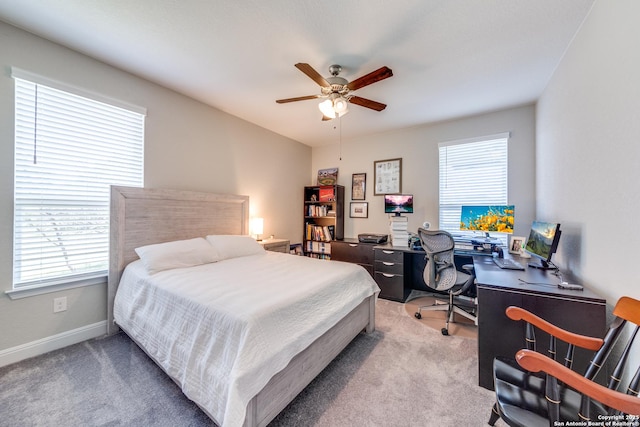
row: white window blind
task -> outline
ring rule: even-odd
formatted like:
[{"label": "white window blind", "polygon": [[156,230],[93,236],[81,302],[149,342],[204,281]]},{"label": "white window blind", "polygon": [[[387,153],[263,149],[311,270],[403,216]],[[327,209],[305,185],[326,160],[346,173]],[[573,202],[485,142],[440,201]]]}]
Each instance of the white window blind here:
[{"label": "white window blind", "polygon": [[[439,144],[439,220],[440,228],[456,234],[464,234],[460,229],[460,218],[462,205],[507,205],[508,193],[508,133],[484,137]],[[505,240],[507,236],[496,236]]]},{"label": "white window blind", "polygon": [[110,185],[143,186],[144,113],[130,110],[61,90],[21,78],[14,73],[15,83],[15,156],[14,189],[14,289],[41,286],[73,281],[105,273],[108,268],[109,238],[109,211]]}]

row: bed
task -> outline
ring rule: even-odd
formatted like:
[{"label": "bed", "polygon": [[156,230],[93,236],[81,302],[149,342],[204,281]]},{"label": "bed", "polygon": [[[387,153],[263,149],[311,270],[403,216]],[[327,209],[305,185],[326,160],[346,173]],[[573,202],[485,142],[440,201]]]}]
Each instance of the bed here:
[{"label": "bed", "polygon": [[[239,242],[248,234],[249,200],[247,196],[227,195],[170,190],[111,187],[111,240],[108,297],[108,330],[110,334],[123,330],[182,388],[183,392],[221,426],[265,426],[342,351],[350,341],[362,331],[374,331],[375,303],[378,288],[364,269],[352,264],[322,261],[272,252],[250,251],[239,256],[222,256],[218,261],[149,274],[147,259],[140,260],[135,248],[161,246],[170,242],[206,239],[222,253],[228,248],[226,241]],[[212,314],[192,315],[201,310],[190,305],[210,300]],[[231,359],[208,361],[209,354],[231,354]],[[173,301],[165,308],[160,308],[158,301],[168,300],[170,294]],[[215,286],[206,283],[216,276]],[[232,321],[244,322],[237,327]],[[186,334],[192,328],[196,335]]]}]

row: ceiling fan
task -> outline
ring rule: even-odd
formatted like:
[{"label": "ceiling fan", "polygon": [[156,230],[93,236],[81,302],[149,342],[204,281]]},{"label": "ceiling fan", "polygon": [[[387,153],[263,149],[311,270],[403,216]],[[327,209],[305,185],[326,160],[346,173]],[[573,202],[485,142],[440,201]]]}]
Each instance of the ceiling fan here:
[{"label": "ceiling fan", "polygon": [[328,68],[332,76],[325,79],[312,67],[308,64],[304,63],[298,63],[294,66],[301,71],[314,81],[321,87],[320,94],[276,100],[277,104],[321,98],[326,99],[319,104],[319,108],[323,114],[322,120],[329,120],[344,115],[348,110],[348,102],[378,111],[382,111],[386,108],[386,104],[381,103],[351,94],[351,92],[392,76],[393,74],[391,69],[385,66],[378,69],[351,82],[339,76],[343,68],[339,65],[333,64]]}]

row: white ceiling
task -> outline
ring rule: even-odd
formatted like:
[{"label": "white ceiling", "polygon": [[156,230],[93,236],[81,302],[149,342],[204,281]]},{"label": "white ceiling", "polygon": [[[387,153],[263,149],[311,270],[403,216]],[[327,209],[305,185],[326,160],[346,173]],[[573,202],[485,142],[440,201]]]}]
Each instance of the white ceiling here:
[{"label": "white ceiling", "polygon": [[595,0],[166,0],[0,0],[0,19],[4,21],[182,93],[272,131],[312,146],[335,143],[339,134],[338,120],[322,122],[317,99],[277,105],[275,99],[319,94],[319,86],[293,66],[298,62],[306,62],[327,78],[329,65],[342,64],[341,76],[350,81],[385,65],[392,69],[394,76],[356,91],[356,95],[389,105],[381,113],[354,105],[341,120],[342,138],[346,139],[530,103],[538,98]]}]

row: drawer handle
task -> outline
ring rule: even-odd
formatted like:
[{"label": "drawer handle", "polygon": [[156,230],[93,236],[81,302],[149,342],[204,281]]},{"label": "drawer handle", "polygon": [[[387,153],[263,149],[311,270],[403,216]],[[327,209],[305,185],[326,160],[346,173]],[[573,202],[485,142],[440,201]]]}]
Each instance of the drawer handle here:
[{"label": "drawer handle", "polygon": [[392,251],[384,250],[382,252],[386,254],[393,254],[396,252]]},{"label": "drawer handle", "polygon": [[381,262],[386,266],[391,266],[395,265],[395,263],[389,262]]},{"label": "drawer handle", "polygon": [[388,278],[391,278],[395,276],[394,274],[382,273],[382,275]]},{"label": "drawer handle", "polygon": [[348,245],[351,247],[356,247],[359,245],[355,244],[352,243]]}]

